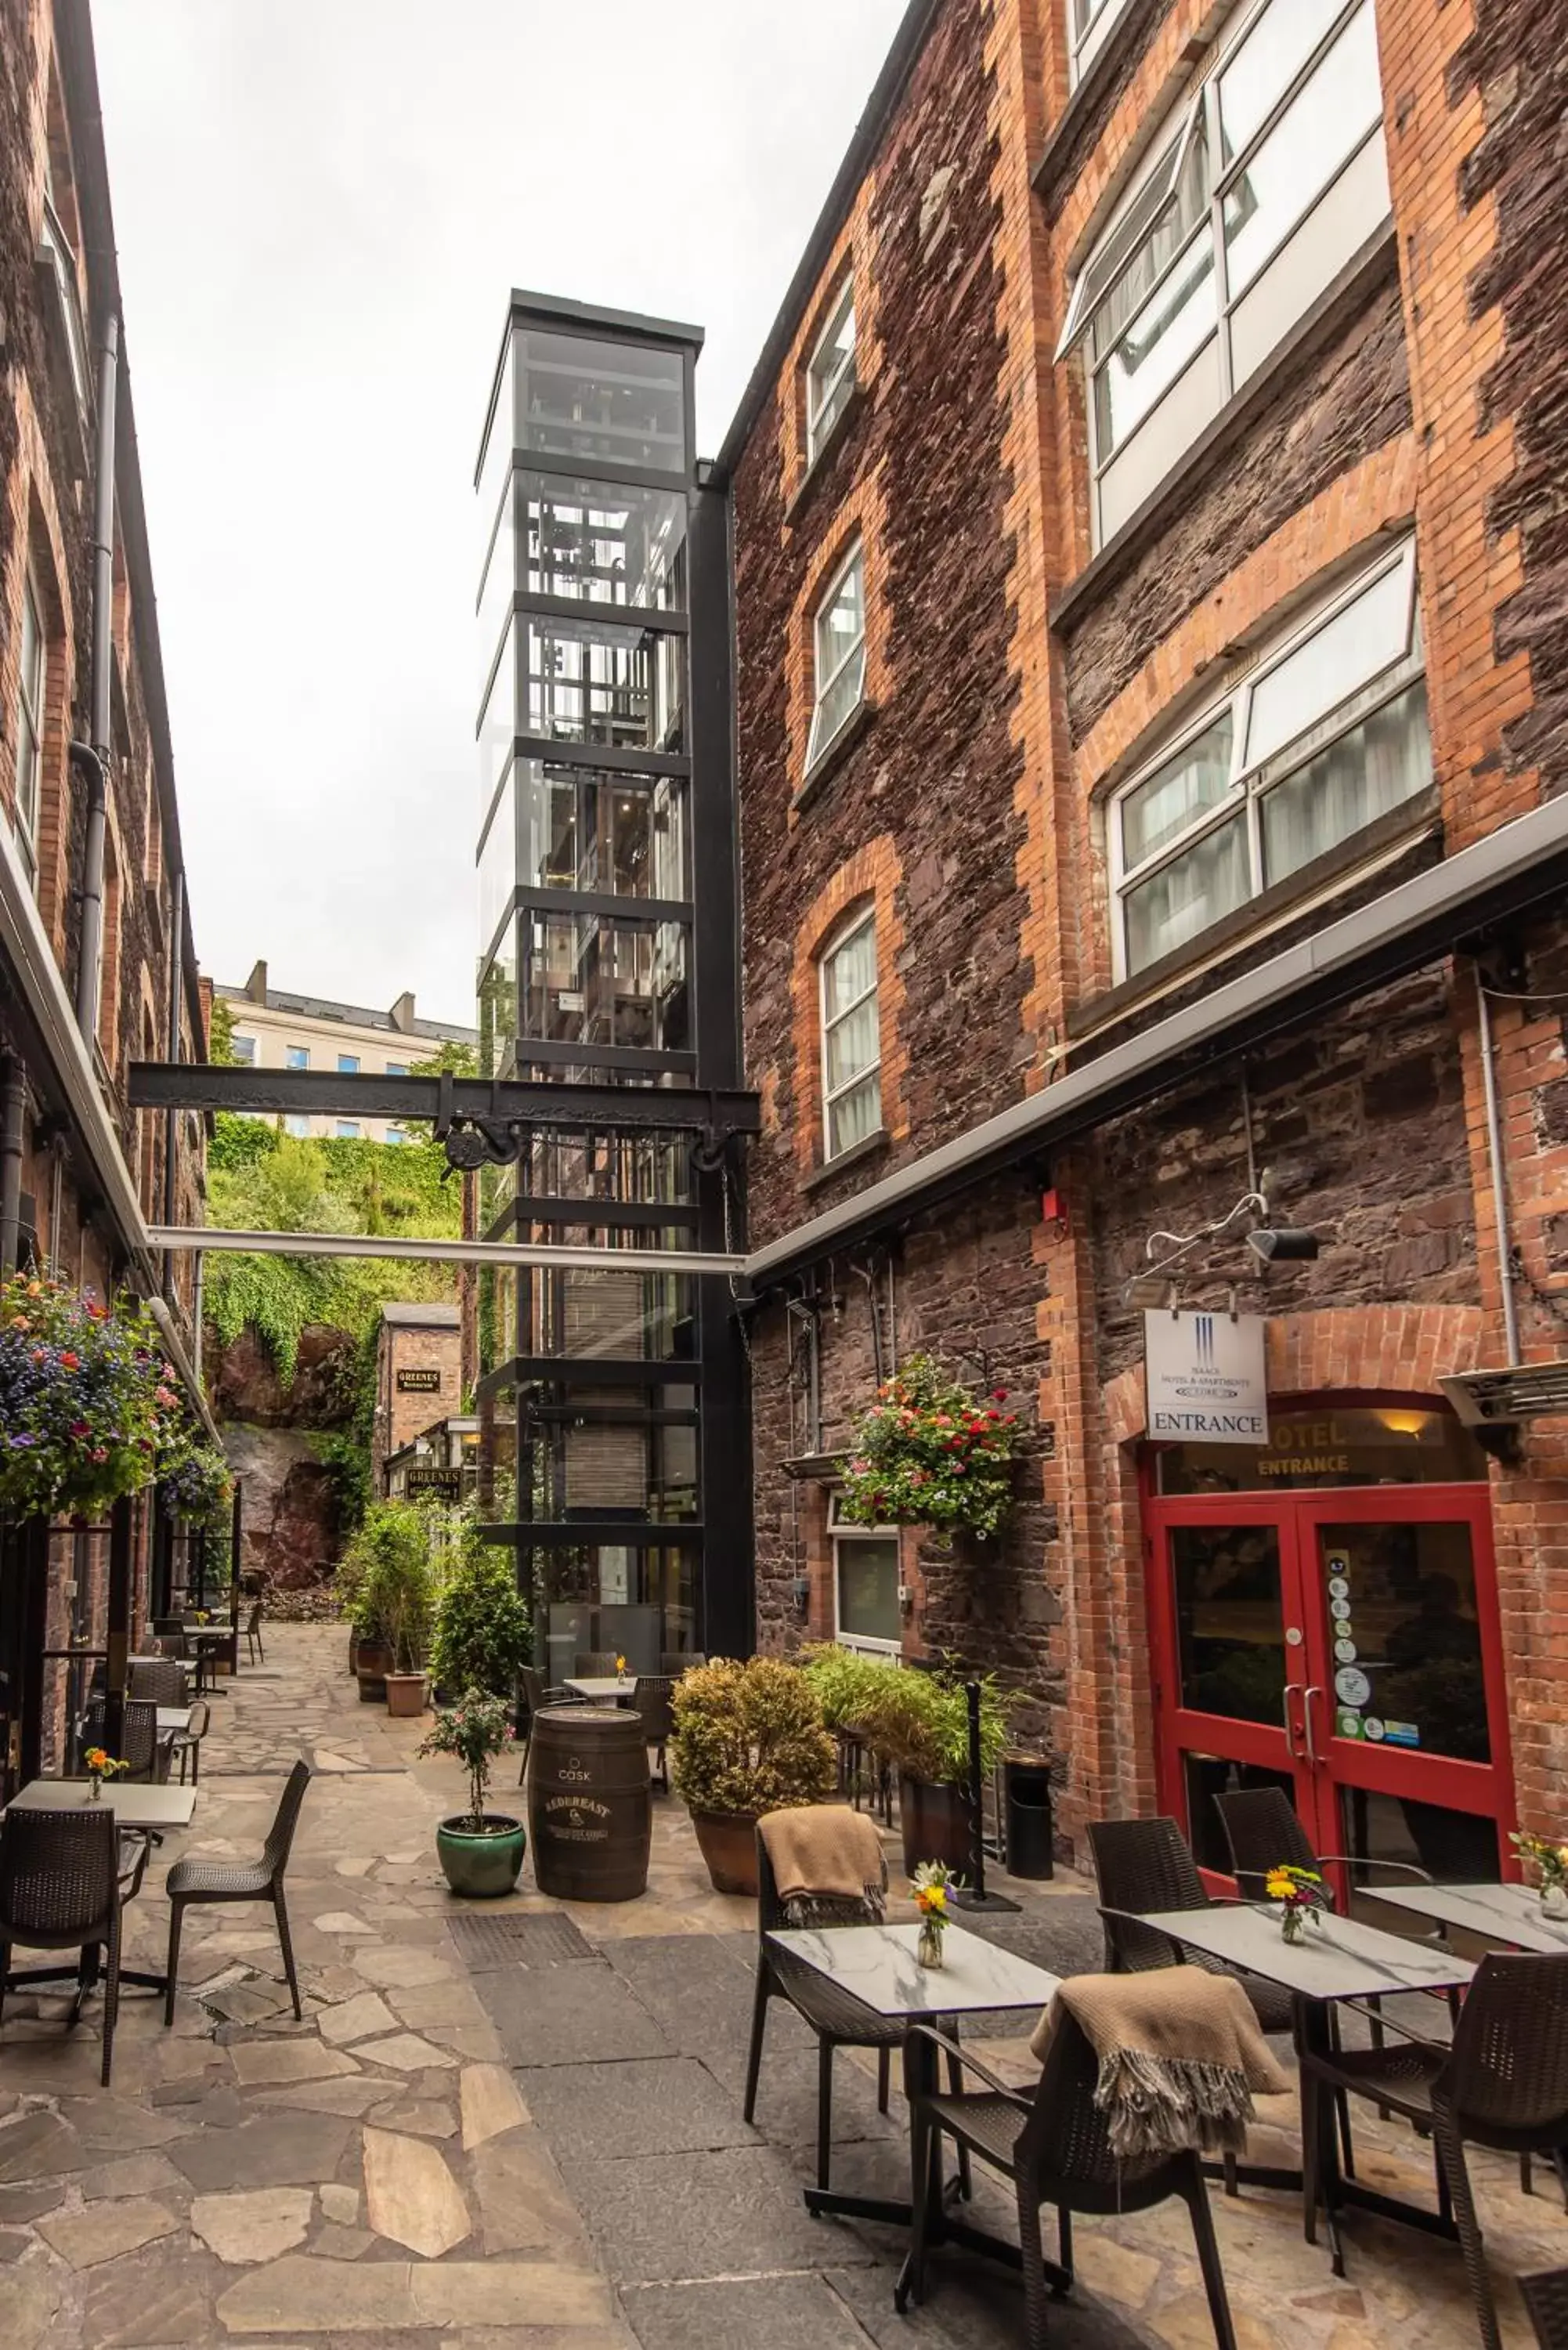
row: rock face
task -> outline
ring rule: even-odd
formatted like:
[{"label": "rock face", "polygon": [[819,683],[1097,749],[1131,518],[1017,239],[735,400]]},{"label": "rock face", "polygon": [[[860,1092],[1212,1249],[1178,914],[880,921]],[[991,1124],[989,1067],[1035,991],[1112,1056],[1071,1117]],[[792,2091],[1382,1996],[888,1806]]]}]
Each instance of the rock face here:
[{"label": "rock face", "polygon": [[286,1387],[280,1379],[261,1337],[248,1326],[230,1347],[221,1348],[209,1329],[207,1360],[211,1367],[213,1405],[219,1420],[243,1421],[260,1428],[323,1429],[342,1424],[349,1410],[339,1373],[347,1370],[353,1340],[348,1332],[328,1326],[307,1325],[301,1333],[296,1378]]},{"label": "rock face", "polygon": [[232,1422],[223,1429],[224,1449],[234,1474],[244,1481],[242,1569],[263,1574],[275,1586],[296,1588],[317,1583],[336,1562],[339,1548],[334,1489],[329,1473],[316,1458],[306,1430]]}]

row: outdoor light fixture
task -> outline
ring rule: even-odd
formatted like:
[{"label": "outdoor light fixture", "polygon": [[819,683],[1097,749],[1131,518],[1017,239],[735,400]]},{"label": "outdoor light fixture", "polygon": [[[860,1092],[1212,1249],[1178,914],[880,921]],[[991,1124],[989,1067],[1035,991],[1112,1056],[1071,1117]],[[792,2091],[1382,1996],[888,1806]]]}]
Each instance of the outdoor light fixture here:
[{"label": "outdoor light fixture", "polygon": [[1134,1276],[1125,1286],[1124,1297],[1130,1305],[1140,1311],[1154,1311],[1168,1305],[1174,1310],[1177,1294],[1175,1284],[1164,1275],[1157,1273],[1142,1273]]},{"label": "outdoor light fixture", "polygon": [[1275,1262],[1304,1262],[1317,1259],[1320,1250],[1319,1237],[1308,1229],[1286,1227],[1265,1227],[1250,1231],[1246,1236],[1247,1243],[1264,1263]]}]

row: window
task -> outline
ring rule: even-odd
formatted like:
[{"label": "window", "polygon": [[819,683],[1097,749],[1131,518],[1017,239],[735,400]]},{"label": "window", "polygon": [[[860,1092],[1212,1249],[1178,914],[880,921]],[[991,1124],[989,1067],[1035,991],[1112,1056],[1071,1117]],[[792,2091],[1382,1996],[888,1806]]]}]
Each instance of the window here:
[{"label": "window", "polygon": [[820,960],[826,1156],[833,1159],[877,1130],[881,1125],[880,1053],[875,914],[863,911],[827,950]]},{"label": "window", "polygon": [[1423,789],[1431,775],[1412,541],[1405,543],[1264,651],[1245,679],[1116,795],[1109,813],[1118,976],[1133,976]]},{"label": "window", "polygon": [[234,1062],[240,1066],[256,1066],[256,1051],[255,1039],[252,1036],[234,1034],[231,1040]]},{"label": "window", "polygon": [[337,1059],[337,1072],[341,1074],[358,1074],[360,1069],[360,1059],[359,1055],[339,1053]]},{"label": "window", "polygon": [[1347,263],[1390,209],[1372,0],[1268,0],[1241,18],[1216,68],[1174,124],[1149,167],[1123,199],[1077,275],[1057,358],[1081,340],[1087,348],[1097,536],[1102,541],[1130,515]]},{"label": "window", "polygon": [[310,1065],[310,1055],[308,1046],[290,1045],[286,1049],[286,1066],[291,1069],[307,1069]]},{"label": "window", "polygon": [[1106,42],[1113,27],[1127,5],[1127,0],[1066,0],[1072,57],[1072,72],[1075,82],[1080,78]]},{"label": "window", "polygon": [[359,1139],[361,1130],[359,1122],[352,1119],[341,1118],[337,1121],[336,1129],[336,1138],[339,1139]]},{"label": "window", "polygon": [[286,1119],[286,1127],[287,1134],[296,1139],[306,1139],[309,1133],[309,1121],[307,1117],[298,1114],[289,1114]]},{"label": "window", "polygon": [[865,679],[864,549],[857,544],[835,577],[815,614],[814,625],[815,698],[806,757],[807,769],[815,764],[837,738],[863,700]]},{"label": "window", "polygon": [[855,348],[856,326],[853,279],[846,278],[826,323],[815,346],[806,368],[806,455],[810,463],[830,438],[856,388]]},{"label": "window", "polygon": [[901,1649],[900,1569],[898,1535],[896,1528],[867,1528],[843,1521],[839,1496],[830,1496],[829,1524],[833,1542],[836,1638],[842,1645],[880,1655],[897,1655]]},{"label": "window", "polygon": [[387,1127],[385,1133],[385,1141],[390,1145],[402,1145],[406,1139],[405,1131],[396,1125]]},{"label": "window", "polygon": [[385,1066],[384,1074],[389,1076],[405,1077],[409,1075],[409,1064],[388,1062]]},{"label": "window", "polygon": [[30,884],[36,885],[37,834],[40,812],[47,651],[38,598],[30,575],[24,578],[19,684],[16,731],[16,838]]}]

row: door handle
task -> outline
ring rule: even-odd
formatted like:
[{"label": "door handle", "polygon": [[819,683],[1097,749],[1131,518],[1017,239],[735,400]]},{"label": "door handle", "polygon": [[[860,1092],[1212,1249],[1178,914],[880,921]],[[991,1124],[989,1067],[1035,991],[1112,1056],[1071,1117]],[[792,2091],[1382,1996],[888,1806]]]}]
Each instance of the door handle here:
[{"label": "door handle", "polygon": [[[1287,1743],[1293,1756],[1298,1755],[1300,1752],[1295,1728],[1291,1716],[1291,1696],[1303,1694],[1303,1685],[1295,1683],[1286,1683],[1282,1693],[1283,1722],[1287,1736]],[[1308,1735],[1310,1742],[1310,1721],[1309,1718]]]},{"label": "door handle", "polygon": [[1313,1720],[1313,1699],[1324,1695],[1324,1689],[1319,1685],[1310,1685],[1303,1690],[1303,1709],[1307,1745],[1307,1757],[1309,1763],[1315,1767],[1319,1760],[1314,1737]]}]

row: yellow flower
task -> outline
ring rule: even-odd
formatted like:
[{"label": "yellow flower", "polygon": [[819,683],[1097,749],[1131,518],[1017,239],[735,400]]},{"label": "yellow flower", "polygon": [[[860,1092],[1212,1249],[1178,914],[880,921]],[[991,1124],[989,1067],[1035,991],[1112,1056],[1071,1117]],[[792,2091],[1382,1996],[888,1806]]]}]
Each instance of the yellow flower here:
[{"label": "yellow flower", "polygon": [[946,1916],[946,1887],[940,1885],[929,1885],[919,1888],[915,1895],[916,1906],[923,1915]]},{"label": "yellow flower", "polygon": [[628,1661],[625,1656],[618,1655],[616,1660],[616,1668],[618,1676],[624,1677],[628,1670]]},{"label": "yellow flower", "polygon": [[1265,1890],[1268,1898],[1279,1900],[1288,1900],[1295,1898],[1298,1888],[1291,1873],[1282,1867],[1270,1872],[1265,1881]]}]

